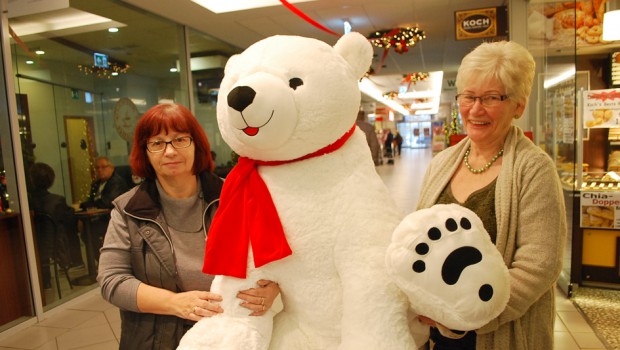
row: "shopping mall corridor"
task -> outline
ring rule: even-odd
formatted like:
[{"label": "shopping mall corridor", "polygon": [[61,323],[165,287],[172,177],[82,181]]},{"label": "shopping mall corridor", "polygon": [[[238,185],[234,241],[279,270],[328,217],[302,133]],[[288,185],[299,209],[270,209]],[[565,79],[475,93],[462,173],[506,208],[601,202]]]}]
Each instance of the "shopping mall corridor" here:
[{"label": "shopping mall corridor", "polygon": [[[118,348],[118,339],[120,335],[120,316],[117,308],[110,305],[100,297],[98,288],[47,313],[41,322],[0,337],[0,350],[19,349],[63,350],[67,349],[110,350]],[[426,167],[432,156],[430,149],[403,149],[402,155],[396,157],[393,165],[387,164],[378,166],[377,170],[395,199],[397,205],[404,213],[412,211],[416,203],[421,181]],[[576,307],[558,290],[556,297],[556,305],[557,311],[555,331],[555,350],[601,350],[606,348]]]}]

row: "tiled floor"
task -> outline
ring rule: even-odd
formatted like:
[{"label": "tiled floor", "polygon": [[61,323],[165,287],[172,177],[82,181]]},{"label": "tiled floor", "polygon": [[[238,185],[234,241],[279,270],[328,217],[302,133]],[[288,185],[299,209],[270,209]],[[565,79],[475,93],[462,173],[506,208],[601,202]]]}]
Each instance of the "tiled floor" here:
[{"label": "tiled floor", "polygon": [[[99,290],[95,289],[45,314],[45,320],[24,329],[0,335],[0,350],[31,349],[52,350],[79,349],[98,350],[117,349],[120,332],[120,320],[118,309],[103,301],[99,294]],[[404,149],[402,156],[396,157],[394,165],[378,165],[377,170],[392,193],[397,204],[404,213],[412,211],[417,199],[419,188],[426,166],[431,158],[430,149]],[[555,350],[599,350],[606,349],[604,344],[600,341],[592,329],[573,304],[559,289],[556,298],[557,313],[555,331]]]}]

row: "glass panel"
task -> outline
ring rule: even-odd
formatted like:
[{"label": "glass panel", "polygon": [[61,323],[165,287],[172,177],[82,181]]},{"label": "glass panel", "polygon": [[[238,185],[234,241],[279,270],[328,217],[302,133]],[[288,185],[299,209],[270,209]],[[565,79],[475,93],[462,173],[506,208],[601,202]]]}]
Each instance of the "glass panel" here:
[{"label": "glass panel", "polygon": [[224,67],[229,57],[240,52],[240,50],[202,33],[189,29],[190,64],[192,73],[194,96],[195,115],[204,129],[212,149],[215,154],[216,172],[219,176],[225,177],[233,165],[231,150],[221,137],[217,123],[216,112],[216,105],[219,87],[224,74]]},{"label": "glass panel", "polygon": [[[585,128],[581,112],[581,90],[610,88],[610,57],[619,44],[603,41],[601,35],[606,1],[533,1],[528,4],[528,48],[535,56],[537,67],[537,78],[529,105],[530,113],[536,120],[531,123],[536,125],[535,142],[555,160],[564,191],[567,211],[568,236],[563,269],[560,279],[560,287],[571,289],[573,284],[580,284],[589,277],[582,260],[582,250],[586,239],[580,226],[582,194],[593,186],[598,190],[615,190],[615,181],[607,181],[605,172],[609,171],[608,157],[614,141],[614,128]],[[613,271],[617,279],[617,272]]]},{"label": "glass panel", "polygon": [[[34,315],[34,307],[30,284],[25,237],[23,227],[24,220],[28,220],[29,216],[21,214],[18,193],[18,185],[16,173],[13,145],[12,128],[7,99],[6,79],[3,64],[0,63],[0,104],[0,280],[2,284],[0,291],[0,332],[29,319]],[[4,57],[3,45],[0,49],[0,57]],[[19,122],[21,127],[22,120],[20,118]]]},{"label": "glass panel", "polygon": [[533,2],[528,5],[529,16],[528,21],[528,48],[536,60],[537,74],[528,107],[530,114],[536,119],[532,124],[537,125],[534,141],[556,161],[559,174],[563,180],[565,204],[567,209],[568,237],[562,274],[559,285],[564,289],[571,283],[572,239],[573,206],[577,188],[574,181],[566,181],[567,177],[574,180],[576,167],[575,123],[576,109],[575,67],[577,39],[574,25],[565,24],[561,19],[577,16],[576,2]]},{"label": "glass panel", "polygon": [[[91,187],[101,177],[107,177],[100,169],[110,169],[126,183],[125,190],[133,186],[127,157],[132,147],[134,128],[141,114],[159,102],[172,101],[188,105],[189,97],[184,66],[184,27],[117,1],[107,0],[76,0],[70,2],[70,7],[42,13],[35,13],[41,9],[33,5],[27,9],[32,12],[15,17],[8,14],[12,40],[11,44],[18,103],[21,117],[23,157],[27,174],[29,205],[33,212],[54,213],[57,241],[50,240],[48,236],[53,230],[37,221],[34,226],[40,265],[45,311],[94,287],[98,252],[109,216],[106,212],[95,215],[95,211],[73,212],[90,199]],[[98,156],[107,156],[106,167],[96,168]],[[55,241],[62,249],[50,249]],[[81,24],[76,18],[91,17]],[[51,208],[52,201],[59,204]],[[119,31],[107,31],[115,27]]]}]

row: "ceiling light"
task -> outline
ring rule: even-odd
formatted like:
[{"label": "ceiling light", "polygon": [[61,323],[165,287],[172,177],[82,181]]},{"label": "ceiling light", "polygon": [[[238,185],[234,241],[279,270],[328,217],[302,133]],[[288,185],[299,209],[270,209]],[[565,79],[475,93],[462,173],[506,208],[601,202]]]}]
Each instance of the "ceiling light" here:
[{"label": "ceiling light", "polygon": [[93,30],[105,30],[111,27],[122,27],[126,26],[125,24],[100,16],[72,8],[66,8],[66,9],[54,11],[48,13],[36,14],[15,18],[11,23],[11,27],[18,36],[23,37],[30,35],[41,33],[53,33],[58,34],[59,30],[63,34],[69,35],[87,32]]},{"label": "ceiling light", "polygon": [[347,20],[345,20],[343,24],[343,28],[344,34],[347,34],[351,32],[352,28],[351,23]]},{"label": "ceiling light", "polygon": [[176,67],[172,67],[174,68],[170,68],[169,71],[174,73],[179,71],[178,70]]},{"label": "ceiling light", "polygon": [[108,28],[108,32],[115,33],[119,31],[120,30],[116,27],[110,27],[112,28]]},{"label": "ceiling light", "polygon": [[34,52],[38,55],[42,55],[45,54],[45,51],[41,50],[37,50]]},{"label": "ceiling light", "polygon": [[30,60],[26,60],[25,63],[29,65],[35,64],[34,63],[34,61]]},{"label": "ceiling light", "polygon": [[620,9],[618,9],[613,11],[609,11],[604,14],[603,27],[602,39],[605,41],[613,41],[620,40]]},{"label": "ceiling light", "polygon": [[410,115],[409,111],[407,110],[401,105],[383,96],[380,90],[376,87],[374,83],[367,78],[363,78],[358,84],[361,91],[368,96],[385,105],[391,108],[399,113],[403,115]]},{"label": "ceiling light", "polygon": [[576,73],[575,67],[571,67],[569,68],[563,72],[552,77],[544,80],[543,85],[544,89],[547,89],[558,84],[574,77]]},{"label": "ceiling light", "polygon": [[[215,13],[221,13],[239,11],[263,7],[276,6],[282,3],[278,0],[233,0],[235,1],[227,0],[193,0],[191,1]],[[288,0],[289,3],[298,3],[311,1],[315,0]]]}]

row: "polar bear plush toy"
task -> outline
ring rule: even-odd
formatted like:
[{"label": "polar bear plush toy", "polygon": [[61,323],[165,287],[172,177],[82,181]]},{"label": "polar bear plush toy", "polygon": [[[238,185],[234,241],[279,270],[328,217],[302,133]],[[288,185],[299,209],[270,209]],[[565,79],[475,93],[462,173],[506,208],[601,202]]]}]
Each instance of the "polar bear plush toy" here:
[{"label": "polar bear plush toy", "polygon": [[[409,301],[386,272],[385,255],[392,233],[402,218],[374,166],[364,133],[354,126],[361,98],[358,82],[371,65],[372,49],[367,39],[357,32],[342,36],[333,47],[318,40],[294,36],[273,36],[257,42],[227,62],[217,104],[217,120],[223,139],[240,156],[239,162],[226,179],[218,211],[208,234],[204,272],[217,275],[211,290],[222,295],[224,313],[198,322],[183,338],[179,349],[417,349],[410,327]],[[253,287],[261,277],[280,283],[282,303],[260,317],[250,317],[248,310],[239,306],[238,291]]]},{"label": "polar bear plush toy", "polygon": [[478,329],[497,317],[506,307],[510,294],[509,273],[500,253],[492,242],[479,217],[469,209],[456,204],[438,204],[426,209],[419,210],[406,216],[396,229],[386,255],[386,264],[390,275],[407,295],[416,314],[428,317],[439,323],[439,331],[451,337],[457,337],[465,331]]}]

